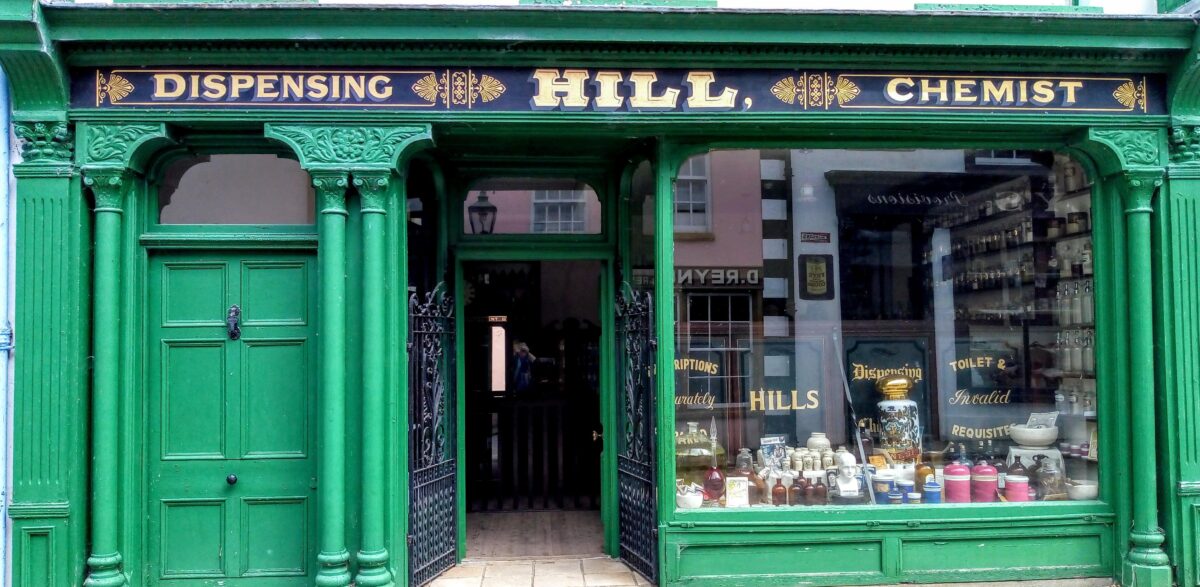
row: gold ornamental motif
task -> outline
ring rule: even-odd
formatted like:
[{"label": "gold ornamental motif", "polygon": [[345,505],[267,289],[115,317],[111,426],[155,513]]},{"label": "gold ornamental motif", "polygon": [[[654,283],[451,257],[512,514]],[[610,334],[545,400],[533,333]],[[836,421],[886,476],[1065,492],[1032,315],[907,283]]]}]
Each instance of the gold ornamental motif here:
[{"label": "gold ornamental motif", "polygon": [[483,75],[474,86],[478,97],[485,103],[490,102],[498,98],[505,93],[506,89],[505,85],[497,79],[488,75]]},{"label": "gold ornamental motif", "polygon": [[491,102],[504,94],[507,88],[501,81],[489,75],[476,76],[471,70],[445,70],[439,74],[431,73],[423,77],[411,86],[414,93],[434,106],[440,102],[444,107],[460,106],[472,107],[478,102]]},{"label": "gold ornamental motif", "polygon": [[132,93],[134,89],[134,85],[127,79],[113,72],[107,79],[101,74],[97,72],[97,106],[107,98],[110,104],[115,104]]},{"label": "gold ornamental motif", "polygon": [[437,103],[440,90],[440,85],[436,75],[431,73],[425,76],[412,85],[412,90],[423,99],[431,103]]},{"label": "gold ornamental motif", "polygon": [[786,77],[776,82],[770,90],[773,95],[782,102],[790,105],[795,103],[797,96],[802,94],[802,90],[797,87],[794,78],[790,77]]},{"label": "gold ornamental motif", "polygon": [[1145,113],[1147,110],[1145,81],[1144,79],[1137,83],[1132,80],[1127,81],[1118,87],[1112,94],[1114,98],[1126,108],[1131,109],[1140,109]]},{"label": "gold ornamental motif", "polygon": [[832,77],[829,73],[803,73],[799,76],[781,78],[770,89],[771,94],[784,103],[789,105],[798,104],[805,109],[827,109],[836,103],[839,107],[853,101],[861,92],[860,87],[849,79],[843,76]]}]

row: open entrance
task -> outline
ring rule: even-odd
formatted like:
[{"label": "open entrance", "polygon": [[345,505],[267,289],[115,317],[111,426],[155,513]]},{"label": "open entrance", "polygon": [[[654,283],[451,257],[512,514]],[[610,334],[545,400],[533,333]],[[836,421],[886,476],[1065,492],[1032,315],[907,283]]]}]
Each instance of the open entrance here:
[{"label": "open entrance", "polygon": [[604,528],[601,516],[601,456],[603,445],[601,422],[601,262],[594,260],[468,263],[463,264],[464,294],[465,457],[468,559],[598,555],[604,552]]}]

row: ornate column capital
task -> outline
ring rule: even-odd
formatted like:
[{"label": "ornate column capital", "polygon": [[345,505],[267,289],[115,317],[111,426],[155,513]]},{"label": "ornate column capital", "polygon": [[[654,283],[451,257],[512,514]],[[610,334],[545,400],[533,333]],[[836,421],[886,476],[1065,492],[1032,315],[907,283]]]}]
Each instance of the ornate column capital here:
[{"label": "ornate column capital", "polygon": [[14,130],[20,145],[20,150],[24,164],[70,165],[72,162],[74,147],[72,131],[66,122],[58,121],[35,122],[22,121],[14,123]]},{"label": "ornate column capital", "polygon": [[389,195],[392,181],[392,174],[390,170],[381,170],[377,171],[357,171],[353,173],[353,183],[361,198],[361,209],[364,214],[369,213],[386,214],[386,201]]},{"label": "ornate column capital", "polygon": [[94,212],[114,212],[120,214],[124,211],[125,200],[132,178],[132,173],[126,169],[113,169],[109,170],[84,170],[84,184],[90,188],[93,193],[95,200]]},{"label": "ornate column capital", "polygon": [[1163,183],[1164,169],[1146,169],[1142,170],[1131,170],[1111,177],[1115,181],[1122,198],[1123,209],[1126,214],[1143,213],[1149,214],[1153,212],[1152,202],[1155,192]]},{"label": "ornate column capital", "polygon": [[348,172],[340,171],[315,171],[310,173],[312,180],[312,184],[316,193],[318,211],[322,214],[333,214],[348,215],[346,204],[346,192],[350,184]]},{"label": "ornate column capital", "polygon": [[1166,162],[1166,142],[1163,129],[1093,128],[1088,131],[1075,146],[1093,159],[1097,171],[1103,176],[1127,171],[1153,169],[1161,170]]},{"label": "ornate column capital", "polygon": [[302,167],[310,171],[327,170],[359,171],[364,170],[389,170],[397,168],[402,157],[418,148],[433,145],[430,125],[292,125],[266,124],[265,136],[285,143],[296,153]]}]

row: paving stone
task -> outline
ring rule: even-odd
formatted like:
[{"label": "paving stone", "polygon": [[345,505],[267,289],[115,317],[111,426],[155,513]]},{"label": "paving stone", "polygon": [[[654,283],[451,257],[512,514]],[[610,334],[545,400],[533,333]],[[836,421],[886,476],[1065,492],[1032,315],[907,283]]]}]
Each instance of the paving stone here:
[{"label": "paving stone", "polygon": [[605,573],[613,573],[630,572],[628,567],[620,561],[607,558],[582,559],[584,574]]},{"label": "paving stone", "polygon": [[585,573],[584,578],[586,587],[605,587],[628,586],[636,586],[636,582],[631,571],[627,570],[623,572],[611,573]]}]

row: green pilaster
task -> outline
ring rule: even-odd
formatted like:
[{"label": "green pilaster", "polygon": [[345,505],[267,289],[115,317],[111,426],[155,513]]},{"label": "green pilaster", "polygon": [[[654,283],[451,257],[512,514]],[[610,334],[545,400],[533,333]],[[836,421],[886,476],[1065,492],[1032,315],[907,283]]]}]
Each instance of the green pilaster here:
[{"label": "green pilaster", "polygon": [[[14,125],[23,161],[12,169],[15,177],[16,239],[23,244],[15,249],[15,303],[16,345],[23,350],[22,360],[14,361],[14,385],[11,408],[12,428],[11,493],[8,497],[12,547],[11,584],[16,587],[39,587],[56,582],[76,586],[83,580],[88,513],[87,501],[87,413],[77,406],[87,405],[88,297],[87,273],[89,241],[87,213],[78,172],[72,163],[74,137],[68,124],[60,122],[25,122]],[[46,295],[44,288],[54,289],[59,295]]]},{"label": "green pilaster", "polygon": [[1158,497],[1157,404],[1154,338],[1152,232],[1153,198],[1163,179],[1163,133],[1155,130],[1104,129],[1089,131],[1091,146],[1084,148],[1096,158],[1097,169],[1105,176],[1104,181],[1116,187],[1125,215],[1126,289],[1128,297],[1129,367],[1129,400],[1131,429],[1129,470],[1138,472],[1133,478],[1132,495],[1132,524],[1129,549],[1123,565],[1122,582],[1128,585],[1171,586],[1172,574],[1169,558],[1163,548],[1165,536],[1159,524]]},{"label": "green pilaster", "polygon": [[[655,270],[654,295],[657,347],[656,363],[657,409],[657,430],[662,431],[674,430],[675,291],[674,279],[665,276],[674,276],[674,192],[679,166],[683,159],[670,144],[659,143],[653,161],[655,176],[654,225],[654,264]],[[672,443],[659,441],[657,445],[657,473],[660,487],[674,476],[674,447]],[[673,492],[660,490],[658,496],[659,520],[675,507]],[[660,539],[660,583],[664,582],[662,575],[664,558]]]},{"label": "green pilaster", "polygon": [[93,326],[92,473],[92,499],[94,506],[91,530],[91,553],[87,560],[89,574],[85,585],[93,587],[117,587],[127,585],[118,546],[119,508],[117,423],[118,409],[118,353],[120,257],[119,253],[123,210],[132,179],[131,174],[124,170],[85,172],[85,184],[90,187],[95,198],[93,280]]},{"label": "green pilaster", "polygon": [[359,568],[355,584],[364,587],[390,587],[395,583],[388,567],[389,553],[385,544],[386,479],[385,462],[386,408],[385,387],[385,314],[386,310],[385,251],[385,227],[388,205],[387,198],[393,193],[392,174],[389,170],[376,171],[355,171],[353,183],[361,198],[362,227],[363,300],[362,305],[362,399],[363,409],[361,421],[363,466],[362,471],[362,539],[358,558]]},{"label": "green pilaster", "polygon": [[345,532],[346,500],[345,496],[346,438],[345,390],[346,366],[345,332],[346,326],[346,192],[349,184],[347,173],[335,171],[312,171],[319,207],[319,239],[318,254],[320,266],[321,296],[319,315],[321,343],[320,382],[321,428],[318,473],[318,519],[320,540],[317,585],[321,587],[345,587],[351,580]]}]

